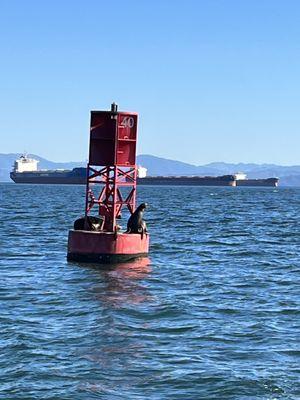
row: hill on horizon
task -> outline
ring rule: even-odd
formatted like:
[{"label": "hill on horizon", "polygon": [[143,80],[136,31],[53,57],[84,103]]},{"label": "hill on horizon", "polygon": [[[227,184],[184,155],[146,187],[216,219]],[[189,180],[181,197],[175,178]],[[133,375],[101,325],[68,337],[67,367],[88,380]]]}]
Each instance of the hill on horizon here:
[{"label": "hill on horizon", "polygon": [[[214,162],[199,166],[175,160],[167,159],[151,155],[143,154],[137,156],[137,164],[147,168],[148,172],[148,176],[167,175],[173,176],[192,175],[206,175],[215,176],[240,172],[246,173],[249,178],[261,178],[276,177],[280,178],[280,185],[300,186],[300,165],[292,166],[282,166],[274,164],[237,163]],[[71,168],[86,166],[86,161],[54,162],[34,154],[30,154],[30,157],[39,160],[38,169],[73,169]],[[9,154],[0,154],[0,181],[5,182],[11,181],[9,175],[15,160],[20,157],[20,153],[11,153]]]}]

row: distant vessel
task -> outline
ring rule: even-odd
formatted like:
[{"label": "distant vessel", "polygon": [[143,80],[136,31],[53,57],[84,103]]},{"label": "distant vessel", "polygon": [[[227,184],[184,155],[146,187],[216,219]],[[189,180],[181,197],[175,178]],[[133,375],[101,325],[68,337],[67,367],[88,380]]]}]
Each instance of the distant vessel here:
[{"label": "distant vessel", "polygon": [[20,158],[16,160],[14,164],[13,169],[10,174],[10,178],[17,183],[45,184],[86,184],[86,168],[75,168],[71,170],[58,169],[54,170],[38,170],[37,168],[38,160],[33,159],[24,154]]},{"label": "distant vessel", "polygon": [[[266,186],[277,187],[279,178],[255,179],[247,179],[246,174],[239,172],[239,173],[220,176],[147,176],[147,169],[139,165],[137,183],[141,185],[155,185],[208,186]],[[86,184],[86,176],[87,172],[86,168],[80,167],[69,170],[63,170],[59,169],[53,170],[37,170],[38,160],[30,158],[26,155],[22,155],[14,164],[13,170],[10,174],[11,179],[17,183],[42,184]]]},{"label": "distant vessel", "polygon": [[278,186],[279,178],[275,178],[249,179],[246,174],[242,172],[239,172],[235,174],[234,175],[236,183],[236,186],[251,186],[255,187],[260,186],[267,186],[276,187]]},{"label": "distant vessel", "polygon": [[250,186],[255,187],[262,186],[267,187],[265,186],[277,187],[279,182],[279,178],[265,178],[263,179],[250,179],[240,180],[236,180],[236,186]]}]

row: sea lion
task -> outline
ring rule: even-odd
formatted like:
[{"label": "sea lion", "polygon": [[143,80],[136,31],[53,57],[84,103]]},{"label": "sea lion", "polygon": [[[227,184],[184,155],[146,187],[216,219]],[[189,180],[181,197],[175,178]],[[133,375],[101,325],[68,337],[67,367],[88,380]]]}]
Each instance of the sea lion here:
[{"label": "sea lion", "polygon": [[128,220],[127,225],[127,229],[126,233],[139,233],[143,236],[144,232],[147,232],[146,222],[143,220],[143,216],[144,212],[147,207],[147,203],[143,203],[138,206],[138,207],[130,217]]},{"label": "sea lion", "polygon": [[85,217],[84,217],[77,219],[74,223],[74,230],[81,230],[96,231],[100,231],[102,230],[103,220],[101,217],[89,216]]}]

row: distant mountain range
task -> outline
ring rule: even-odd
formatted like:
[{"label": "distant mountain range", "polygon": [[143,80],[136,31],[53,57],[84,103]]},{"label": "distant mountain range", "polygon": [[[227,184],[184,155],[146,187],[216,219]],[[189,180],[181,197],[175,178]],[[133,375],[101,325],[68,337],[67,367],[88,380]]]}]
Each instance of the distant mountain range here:
[{"label": "distant mountain range", "polygon": [[[182,162],[158,157],[150,155],[139,155],[137,158],[137,163],[147,168],[148,174],[152,176],[163,175],[171,175],[175,176],[190,175],[206,175],[215,176],[240,172],[246,173],[249,178],[257,178],[280,177],[280,185],[285,186],[300,186],[300,165],[296,166],[283,166],[272,164],[259,164],[249,163],[251,164],[240,163],[234,164],[230,163],[216,162],[198,166]],[[62,162],[58,163],[47,160],[35,154],[30,154],[31,157],[39,160],[39,169],[71,169],[75,167],[85,166],[87,162]],[[0,181],[10,181],[9,174],[12,168],[14,161],[21,155],[18,153],[11,153],[9,154],[0,154]]]}]

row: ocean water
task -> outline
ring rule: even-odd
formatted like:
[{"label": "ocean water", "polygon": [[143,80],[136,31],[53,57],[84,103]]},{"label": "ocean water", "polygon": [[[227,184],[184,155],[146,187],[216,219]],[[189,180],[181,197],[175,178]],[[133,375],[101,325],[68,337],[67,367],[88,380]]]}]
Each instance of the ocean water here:
[{"label": "ocean water", "polygon": [[139,199],[151,205],[145,215],[151,235],[151,252],[148,259],[102,268],[66,262],[67,233],[75,218],[81,215],[84,207],[84,187],[1,184],[0,331],[0,399],[194,399],[300,399],[299,300],[300,188],[275,188],[139,187]]}]

